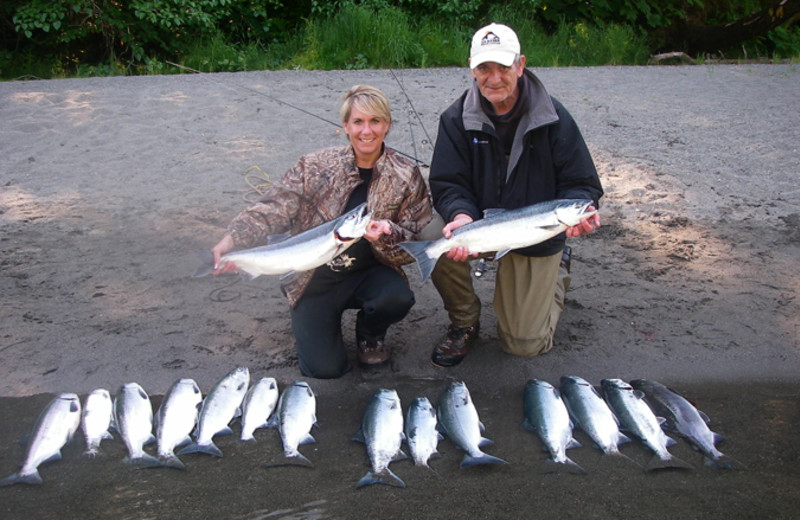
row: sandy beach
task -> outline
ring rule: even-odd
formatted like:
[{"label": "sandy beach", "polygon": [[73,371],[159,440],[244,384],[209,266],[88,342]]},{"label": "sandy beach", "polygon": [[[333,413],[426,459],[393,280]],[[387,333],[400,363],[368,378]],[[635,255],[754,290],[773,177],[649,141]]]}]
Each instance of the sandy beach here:
[{"label": "sandy beach", "polygon": [[[256,444],[240,444],[230,437],[218,438],[224,458],[185,455],[186,471],[132,469],[121,464],[126,449],[119,439],[104,442],[105,459],[83,459],[83,437],[79,432],[58,462],[41,466],[43,486],[0,488],[1,518],[485,518],[588,517],[795,518],[800,499],[797,491],[800,436],[800,183],[800,99],[797,88],[800,66],[788,65],[563,68],[534,70],[575,117],[593,154],[606,194],[601,203],[602,228],[573,241],[572,285],[551,353],[524,360],[500,353],[492,308],[493,265],[476,284],[484,303],[481,341],[461,366],[444,371],[429,364],[432,343],[445,331],[446,315],[430,282],[420,285],[414,265],[406,267],[417,302],[407,318],[388,332],[394,354],[390,368],[366,373],[357,369],[337,381],[309,381],[318,398],[317,443],[302,448],[315,468],[263,468],[281,447],[275,430],[258,430]],[[256,195],[249,185],[277,180],[303,153],[346,142],[336,122],[340,93],[356,83],[372,84],[389,95],[395,120],[386,144],[429,164],[439,115],[468,85],[467,68],[315,72],[291,71],[13,82],[0,83],[0,305],[0,479],[16,470],[25,453],[16,440],[29,432],[42,408],[58,392],[87,393],[136,380],[157,403],[175,379],[193,377],[204,393],[231,368],[247,365],[253,378],[274,376],[282,388],[300,378],[286,305],[275,276],[244,282],[233,276],[193,278],[198,252],[216,244],[230,219]],[[719,448],[749,468],[742,472],[703,467],[702,456],[681,439],[670,450],[697,469],[646,474],[635,464],[600,457],[582,431],[574,435],[584,445],[569,452],[589,475],[540,474],[544,454],[537,436],[522,430],[522,392],[529,377],[557,383],[561,375],[578,375],[598,385],[602,378],[654,379],[679,391],[710,415],[712,429],[728,439]],[[369,397],[379,388],[397,388],[404,406],[423,394],[435,403],[450,380],[466,381],[493,445],[486,450],[511,464],[458,470],[461,453],[446,439],[431,472],[402,461],[391,464],[408,488],[354,488],[367,467],[364,446],[351,441]],[[622,451],[640,465],[651,455],[634,442]],[[344,315],[346,339],[354,350],[354,313]]]}]

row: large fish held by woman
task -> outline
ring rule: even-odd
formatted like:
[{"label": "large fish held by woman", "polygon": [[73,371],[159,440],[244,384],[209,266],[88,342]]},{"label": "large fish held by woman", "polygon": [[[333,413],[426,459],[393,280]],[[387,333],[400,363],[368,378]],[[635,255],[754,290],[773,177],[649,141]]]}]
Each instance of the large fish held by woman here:
[{"label": "large fish held by woman", "polygon": [[486,211],[484,218],[454,229],[449,240],[443,237],[434,241],[415,241],[403,242],[398,245],[415,259],[423,282],[429,277],[439,257],[454,247],[466,247],[471,254],[478,253],[497,252],[495,258],[499,258],[512,250],[530,246],[543,242],[560,234],[570,227],[577,225],[581,219],[587,218],[595,214],[596,210],[586,211],[594,203],[587,199],[563,199],[544,202],[511,210],[498,209]]},{"label": "large fish held by woman", "polygon": [[[362,204],[349,212],[335,219],[292,236],[272,236],[269,244],[253,248],[230,252],[221,256],[218,268],[222,268],[227,264],[232,264],[240,275],[249,280],[262,275],[283,275],[297,271],[308,271],[325,264],[339,255],[364,236],[372,212],[367,210],[366,204]],[[194,277],[210,274],[214,269],[212,256],[211,260],[206,259],[203,266],[195,272]],[[210,253],[203,253],[207,258]]]}]

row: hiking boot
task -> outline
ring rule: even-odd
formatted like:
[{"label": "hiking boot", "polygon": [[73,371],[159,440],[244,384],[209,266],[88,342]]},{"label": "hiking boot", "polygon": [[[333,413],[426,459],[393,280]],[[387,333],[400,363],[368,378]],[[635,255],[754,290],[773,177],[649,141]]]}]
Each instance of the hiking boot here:
[{"label": "hiking boot", "polygon": [[479,330],[479,324],[477,321],[474,325],[467,327],[459,328],[449,325],[447,334],[435,347],[431,357],[431,361],[435,366],[444,367],[452,367],[458,365],[468,353],[469,349],[475,342],[478,336]]},{"label": "hiking boot", "polygon": [[390,350],[384,345],[384,340],[380,339],[376,340],[372,339],[363,339],[358,341],[358,363],[363,368],[375,367],[382,365],[388,361],[390,357]]}]

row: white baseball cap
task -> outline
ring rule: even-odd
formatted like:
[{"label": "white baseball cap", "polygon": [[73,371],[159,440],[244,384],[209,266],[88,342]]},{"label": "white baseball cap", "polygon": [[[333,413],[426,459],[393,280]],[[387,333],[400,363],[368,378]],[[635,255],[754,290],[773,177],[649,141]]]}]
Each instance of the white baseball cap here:
[{"label": "white baseball cap", "polygon": [[516,33],[510,28],[504,25],[493,23],[478,30],[473,36],[470,51],[470,68],[473,69],[484,62],[494,62],[506,66],[511,66],[516,56],[520,54],[520,45]]}]

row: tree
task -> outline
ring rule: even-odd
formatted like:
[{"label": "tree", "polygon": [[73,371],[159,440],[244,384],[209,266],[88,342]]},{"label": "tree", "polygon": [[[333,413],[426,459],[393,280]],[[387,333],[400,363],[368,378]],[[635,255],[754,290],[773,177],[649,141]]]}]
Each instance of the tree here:
[{"label": "tree", "polygon": [[675,22],[667,28],[657,29],[653,34],[657,42],[659,51],[670,51],[681,50],[693,55],[718,52],[723,49],[729,49],[737,47],[744,43],[766,35],[770,31],[785,24],[789,25],[797,21],[800,11],[800,0],[778,0],[775,4],[760,11],[723,24],[709,26],[696,21],[684,19]]}]

